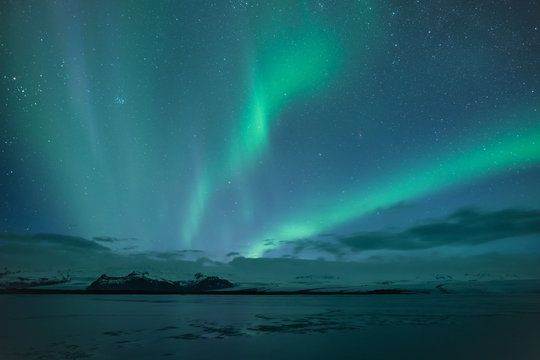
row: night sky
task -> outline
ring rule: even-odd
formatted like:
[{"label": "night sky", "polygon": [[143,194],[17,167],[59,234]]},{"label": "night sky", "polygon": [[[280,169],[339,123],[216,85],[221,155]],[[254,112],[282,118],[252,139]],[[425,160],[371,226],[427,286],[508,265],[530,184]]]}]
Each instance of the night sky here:
[{"label": "night sky", "polygon": [[114,244],[116,252],[165,252],[200,249],[214,259],[229,256],[348,260],[391,254],[430,256],[432,251],[447,255],[540,253],[540,3],[536,1],[366,1],[313,0],[239,1],[4,1],[0,4],[0,230],[6,234],[61,234]]}]

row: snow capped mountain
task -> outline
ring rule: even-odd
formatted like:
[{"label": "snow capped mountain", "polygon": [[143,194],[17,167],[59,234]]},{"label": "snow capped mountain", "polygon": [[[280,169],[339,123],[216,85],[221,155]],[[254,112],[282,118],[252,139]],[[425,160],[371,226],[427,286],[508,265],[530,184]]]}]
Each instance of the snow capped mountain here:
[{"label": "snow capped mountain", "polygon": [[234,285],[227,280],[214,276],[205,276],[201,274],[197,274],[195,280],[185,281],[172,281],[165,279],[150,276],[148,273],[132,272],[126,276],[118,277],[110,277],[105,274],[101,275],[98,279],[88,286],[87,290],[114,291],[140,291],[163,292],[197,292],[221,289],[233,287]]}]

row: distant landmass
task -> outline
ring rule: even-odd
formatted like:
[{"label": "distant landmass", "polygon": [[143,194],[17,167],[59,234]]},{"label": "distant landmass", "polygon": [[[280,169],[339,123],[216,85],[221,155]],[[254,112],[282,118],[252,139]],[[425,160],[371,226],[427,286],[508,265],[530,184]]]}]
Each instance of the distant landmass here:
[{"label": "distant landmass", "polygon": [[[24,289],[42,286],[48,286],[64,284],[70,282],[71,278],[69,274],[62,274],[58,276],[44,277],[40,277],[18,276],[19,271],[12,271],[6,270],[0,273],[0,289],[4,288],[9,289]],[[2,279],[5,277],[10,277],[7,279]]]},{"label": "distant landmass", "polygon": [[334,282],[335,278],[329,275],[298,275],[289,282],[233,282],[217,276],[209,276],[198,273],[190,280],[171,280],[146,273],[134,271],[124,276],[109,276],[105,274],[98,277],[76,275],[75,280],[68,272],[58,272],[54,274],[26,273],[5,268],[0,273],[0,294],[188,294],[221,295],[388,295],[411,294],[500,293],[540,293],[540,279],[519,279],[515,276],[507,275],[505,279],[491,280],[488,273],[466,274],[466,280],[457,280],[451,275],[435,273],[431,279],[416,282],[393,280],[378,281],[364,284],[346,284]]},{"label": "distant landmass", "polygon": [[148,273],[132,272],[126,276],[118,277],[111,277],[104,274],[88,286],[86,290],[95,291],[133,291],[138,292],[142,291],[153,292],[202,292],[230,288],[234,286],[230,281],[214,276],[205,276],[201,274],[196,274],[195,279],[188,281],[174,281],[158,278],[150,277]]}]

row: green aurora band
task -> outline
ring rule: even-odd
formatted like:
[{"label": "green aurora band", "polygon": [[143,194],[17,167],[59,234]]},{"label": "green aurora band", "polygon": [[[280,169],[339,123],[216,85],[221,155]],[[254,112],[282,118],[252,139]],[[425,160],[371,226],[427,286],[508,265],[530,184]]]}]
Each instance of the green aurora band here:
[{"label": "green aurora band", "polygon": [[[525,128],[516,135],[516,130],[501,131],[488,137],[492,140],[484,145],[474,144],[462,144],[443,156],[429,156],[422,160],[418,159],[418,167],[407,170],[396,170],[390,179],[359,188],[350,189],[346,200],[342,200],[338,195],[302,206],[296,213],[286,218],[295,220],[281,222],[275,230],[258,238],[246,252],[247,257],[260,257],[270,250],[274,250],[288,241],[316,236],[323,232],[361,217],[379,209],[390,207],[401,202],[411,200],[455,186],[522,167],[534,166],[540,164],[540,116],[536,113],[524,122]],[[278,245],[268,245],[267,239],[274,240]]]}]

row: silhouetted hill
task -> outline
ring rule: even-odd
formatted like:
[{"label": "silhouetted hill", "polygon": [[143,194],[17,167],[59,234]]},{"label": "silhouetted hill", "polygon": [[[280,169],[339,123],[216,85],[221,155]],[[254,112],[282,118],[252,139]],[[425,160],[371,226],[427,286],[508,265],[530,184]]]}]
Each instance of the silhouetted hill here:
[{"label": "silhouetted hill", "polygon": [[[44,277],[21,276],[11,277],[7,279],[2,279],[0,282],[0,289],[4,288],[7,289],[25,289],[30,288],[47,286],[56,285],[68,283],[71,279],[69,274],[64,274],[60,276]],[[5,275],[11,275],[19,273],[17,272],[11,272],[7,271],[0,274],[0,279]]]},{"label": "silhouetted hill", "polygon": [[201,292],[229,288],[235,286],[227,280],[214,276],[198,276],[195,280],[187,281],[172,281],[164,279],[150,277],[147,273],[132,272],[126,276],[118,277],[110,277],[105,274],[101,275],[98,279],[88,286],[86,290],[113,291],[137,291],[160,292]]}]

